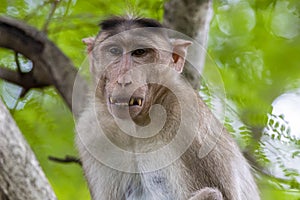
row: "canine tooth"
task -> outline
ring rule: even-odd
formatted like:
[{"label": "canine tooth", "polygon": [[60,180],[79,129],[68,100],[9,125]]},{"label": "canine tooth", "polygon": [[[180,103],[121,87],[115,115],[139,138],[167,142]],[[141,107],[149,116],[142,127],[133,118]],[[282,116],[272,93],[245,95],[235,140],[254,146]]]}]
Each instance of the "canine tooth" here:
[{"label": "canine tooth", "polygon": [[114,98],[110,97],[109,98],[110,103],[113,103],[113,99]]},{"label": "canine tooth", "polygon": [[142,99],[137,99],[138,105],[141,106],[142,104]]},{"label": "canine tooth", "polygon": [[131,98],[129,104],[131,107],[134,103],[134,99],[132,98]]}]

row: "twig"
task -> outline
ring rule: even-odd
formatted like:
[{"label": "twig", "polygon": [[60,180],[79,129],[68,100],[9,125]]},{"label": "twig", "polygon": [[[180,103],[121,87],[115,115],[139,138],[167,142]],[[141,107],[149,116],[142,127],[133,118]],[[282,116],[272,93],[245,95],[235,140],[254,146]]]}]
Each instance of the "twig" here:
[{"label": "twig", "polygon": [[82,164],[79,158],[72,156],[66,155],[65,158],[59,158],[51,156],[48,156],[48,159],[55,162],[62,163],[76,163],[80,165],[81,166]]},{"label": "twig", "polygon": [[48,29],[47,31],[50,22],[54,14],[58,4],[60,1],[61,0],[54,0],[51,5],[51,9],[48,17],[42,29],[43,32],[46,33],[47,33]]},{"label": "twig", "polygon": [[19,53],[15,51],[14,55],[15,59],[15,62],[17,66],[18,73],[22,74],[20,73],[22,73],[21,68],[21,66],[19,60]]}]

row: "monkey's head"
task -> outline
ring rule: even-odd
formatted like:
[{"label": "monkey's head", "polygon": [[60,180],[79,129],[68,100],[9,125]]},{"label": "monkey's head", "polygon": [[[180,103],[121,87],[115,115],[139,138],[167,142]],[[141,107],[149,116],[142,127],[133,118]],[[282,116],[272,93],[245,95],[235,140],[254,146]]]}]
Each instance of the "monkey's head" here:
[{"label": "monkey's head", "polygon": [[134,119],[147,115],[152,104],[156,104],[163,94],[163,87],[161,87],[151,81],[158,76],[157,67],[162,66],[166,66],[175,71],[181,73],[184,65],[187,48],[192,42],[180,39],[170,39],[160,23],[152,19],[140,18],[128,18],[114,17],[104,21],[100,24],[101,30],[96,38],[87,38],[82,41],[87,45],[90,63],[90,70],[92,74],[96,90],[96,98],[100,99],[106,104],[109,111],[113,116],[123,119],[130,117]]}]

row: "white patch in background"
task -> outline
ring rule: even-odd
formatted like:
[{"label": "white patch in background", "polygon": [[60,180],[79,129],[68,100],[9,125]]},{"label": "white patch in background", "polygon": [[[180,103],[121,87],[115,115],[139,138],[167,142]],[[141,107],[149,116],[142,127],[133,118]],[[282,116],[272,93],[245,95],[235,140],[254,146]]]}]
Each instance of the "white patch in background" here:
[{"label": "white patch in background", "polygon": [[[275,130],[277,126],[277,132],[267,128],[265,129],[266,133],[261,140],[265,145],[264,152],[265,154],[271,162],[271,166],[269,168],[270,173],[276,177],[286,179],[291,179],[291,176],[286,176],[289,172],[293,172],[300,173],[300,150],[297,145],[292,142],[289,137],[294,138],[300,139],[300,89],[299,91],[286,93],[278,97],[273,103],[273,108],[272,115],[269,116],[269,123],[272,116],[274,120],[273,126],[268,123],[268,127],[273,127]],[[287,129],[281,131],[280,129],[281,125],[284,125],[290,129],[290,132],[287,132]],[[300,183],[300,177],[298,176],[293,177]],[[275,134],[275,139],[272,139],[272,134]],[[280,139],[276,138],[280,134]],[[278,122],[278,126],[274,125]],[[277,116],[282,116],[282,118]]]},{"label": "white patch in background", "polygon": [[278,97],[273,103],[273,110],[272,114],[277,115],[284,115],[284,119],[287,121],[289,126],[291,130],[290,134],[292,135],[290,136],[294,136],[299,139],[300,139],[300,90],[299,92],[293,93],[286,93]]}]

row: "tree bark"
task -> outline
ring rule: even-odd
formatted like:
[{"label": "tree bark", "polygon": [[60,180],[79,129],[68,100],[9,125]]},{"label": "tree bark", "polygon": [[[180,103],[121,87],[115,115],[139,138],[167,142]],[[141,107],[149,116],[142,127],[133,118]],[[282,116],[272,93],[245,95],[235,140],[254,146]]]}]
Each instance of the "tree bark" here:
[{"label": "tree bark", "polygon": [[9,199],[14,200],[53,200],[57,199],[52,189],[35,156],[12,118],[1,100],[0,102],[0,184],[0,199],[3,200]]}]

